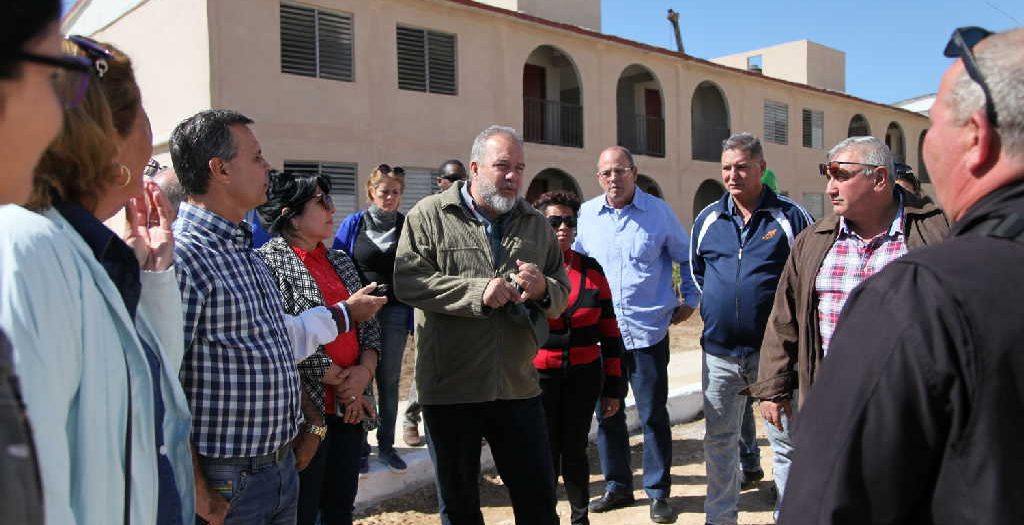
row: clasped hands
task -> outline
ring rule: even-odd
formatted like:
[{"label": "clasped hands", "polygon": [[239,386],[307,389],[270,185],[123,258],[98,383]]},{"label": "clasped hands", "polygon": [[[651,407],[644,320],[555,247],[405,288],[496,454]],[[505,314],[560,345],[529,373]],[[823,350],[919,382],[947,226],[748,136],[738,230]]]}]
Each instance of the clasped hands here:
[{"label": "clasped hands", "polygon": [[[536,264],[522,261],[517,259],[516,264],[519,272],[510,274],[508,281],[503,277],[495,277],[488,282],[483,294],[483,303],[488,307],[494,309],[500,308],[508,303],[520,304],[527,300],[540,300],[545,296],[547,289],[547,281],[543,273]],[[517,284],[522,290],[517,289],[513,283]]]},{"label": "clasped hands", "polygon": [[376,413],[376,407],[363,395],[372,377],[371,372],[363,365],[355,365],[344,368],[332,363],[321,380],[334,393],[335,401],[343,406],[342,417],[344,422],[351,424],[361,422],[365,416],[374,417]]}]

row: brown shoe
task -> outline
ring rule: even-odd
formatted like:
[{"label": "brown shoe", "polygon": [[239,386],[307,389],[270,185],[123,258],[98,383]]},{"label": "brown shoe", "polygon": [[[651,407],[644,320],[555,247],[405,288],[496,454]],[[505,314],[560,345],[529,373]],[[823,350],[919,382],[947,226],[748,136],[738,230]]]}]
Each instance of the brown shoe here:
[{"label": "brown shoe", "polygon": [[403,431],[403,439],[406,444],[411,447],[418,447],[424,445],[425,441],[418,431],[418,427],[406,426]]}]

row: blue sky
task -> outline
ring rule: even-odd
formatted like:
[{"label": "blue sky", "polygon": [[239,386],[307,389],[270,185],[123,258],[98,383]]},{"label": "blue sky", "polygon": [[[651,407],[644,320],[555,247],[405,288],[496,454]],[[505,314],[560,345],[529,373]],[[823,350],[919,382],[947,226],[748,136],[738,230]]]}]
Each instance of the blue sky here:
[{"label": "blue sky", "polygon": [[602,0],[602,32],[675,50],[673,31],[665,16],[669,7],[680,13],[680,25],[687,53],[700,58],[712,58],[795,40],[807,39],[846,52],[846,86],[848,94],[874,101],[888,103],[935,92],[940,78],[950,60],[941,55],[953,29],[960,26],[977,25],[996,31],[1024,25],[1024,0],[762,0],[758,2],[747,0]]}]

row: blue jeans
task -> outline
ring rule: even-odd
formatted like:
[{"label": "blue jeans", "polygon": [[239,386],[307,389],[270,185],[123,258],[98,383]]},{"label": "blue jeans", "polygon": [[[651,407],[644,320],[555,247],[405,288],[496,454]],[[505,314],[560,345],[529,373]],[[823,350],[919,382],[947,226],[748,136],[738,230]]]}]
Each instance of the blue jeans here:
[{"label": "blue jeans", "polygon": [[[782,419],[784,431],[779,431],[775,426],[765,421],[766,432],[773,451],[773,475],[777,493],[777,497],[774,510],[774,520],[778,521],[779,516],[794,450],[794,445],[791,432],[791,423],[788,417],[783,414]],[[796,411],[799,395],[795,390],[791,402],[792,410]]]},{"label": "blue jeans", "polygon": [[540,396],[528,399],[449,405],[422,405],[428,444],[431,450],[438,487],[442,523],[457,525],[483,525],[479,494],[481,438],[486,438],[500,476],[508,490],[517,524],[542,525],[557,525],[554,473],[542,402]]},{"label": "blue jeans", "polygon": [[[741,434],[754,429],[752,417],[750,427],[746,429],[745,412],[752,410],[749,398],[738,393],[757,380],[759,352],[740,357],[716,356],[704,352],[702,370],[703,404],[706,429],[704,444],[707,475],[707,494],[705,504],[706,522],[717,525],[736,525],[740,486],[740,454],[743,448],[740,444]],[[766,433],[773,450],[773,468],[779,491],[779,502],[788,474],[792,445],[787,435],[766,423]],[[745,470],[753,470],[745,462],[741,467]]]},{"label": "blue jeans", "polygon": [[[669,346],[667,337],[653,346],[627,351],[622,360],[623,373],[633,390],[639,417],[644,435],[643,458],[643,484],[649,498],[668,498],[671,484],[670,475],[672,441],[669,416],[667,409]],[[632,492],[633,487],[627,426],[623,401],[623,410],[608,418],[602,418],[599,403],[596,409],[598,421],[597,443],[602,470],[606,481],[606,492]]]},{"label": "blue jeans", "polygon": [[258,470],[252,470],[247,466],[220,463],[216,459],[200,457],[199,463],[205,475],[209,487],[228,499],[230,506],[225,525],[294,525],[297,517],[298,493],[299,485],[294,456],[288,444],[285,458],[279,463],[266,465]]},{"label": "blue jeans", "polygon": [[382,345],[380,360],[376,372],[376,378],[378,390],[378,407],[380,422],[376,435],[379,450],[393,450],[394,444],[399,396],[399,386],[403,356],[408,334],[409,307],[398,303],[385,305],[376,315],[381,327]]},{"label": "blue jeans", "polygon": [[760,451],[756,439],[756,421],[752,406],[753,398],[747,397],[744,407],[739,442],[740,466],[743,471],[753,472],[761,469],[760,464]]}]

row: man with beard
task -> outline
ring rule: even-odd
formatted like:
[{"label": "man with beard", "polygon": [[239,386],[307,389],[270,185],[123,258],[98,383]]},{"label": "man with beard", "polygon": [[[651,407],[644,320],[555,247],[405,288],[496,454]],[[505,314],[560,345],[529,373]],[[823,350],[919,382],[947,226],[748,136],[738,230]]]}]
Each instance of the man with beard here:
[{"label": "man with beard", "polygon": [[[615,310],[626,351],[622,363],[622,370],[633,390],[644,435],[643,486],[651,500],[650,517],[656,523],[671,523],[676,516],[668,501],[670,488],[671,432],[667,407],[669,346],[668,341],[668,324],[681,322],[690,316],[697,304],[698,293],[689,272],[689,245],[687,233],[668,204],[636,187],[637,169],[629,150],[616,146],[604,150],[598,159],[597,178],[605,193],[583,204],[580,210],[575,250],[596,259],[604,270],[611,288]],[[633,504],[632,473],[625,412],[621,410],[605,418],[598,407],[598,445],[602,469],[607,483],[605,495],[590,503],[590,511],[598,513]],[[680,264],[682,302],[673,290],[673,262]]]},{"label": "man with beard", "polygon": [[395,265],[395,291],[399,300],[424,312],[417,319],[417,386],[439,490],[441,520],[452,525],[481,524],[479,488],[481,438],[486,438],[502,480],[508,488],[517,524],[558,524],[552,465],[537,373],[531,361],[547,335],[547,317],[557,317],[566,306],[570,287],[558,245],[545,218],[518,196],[525,166],[522,139],[514,129],[493,125],[478,135],[472,146],[469,181],[459,181],[443,193],[424,198],[409,212],[400,238]]}]

